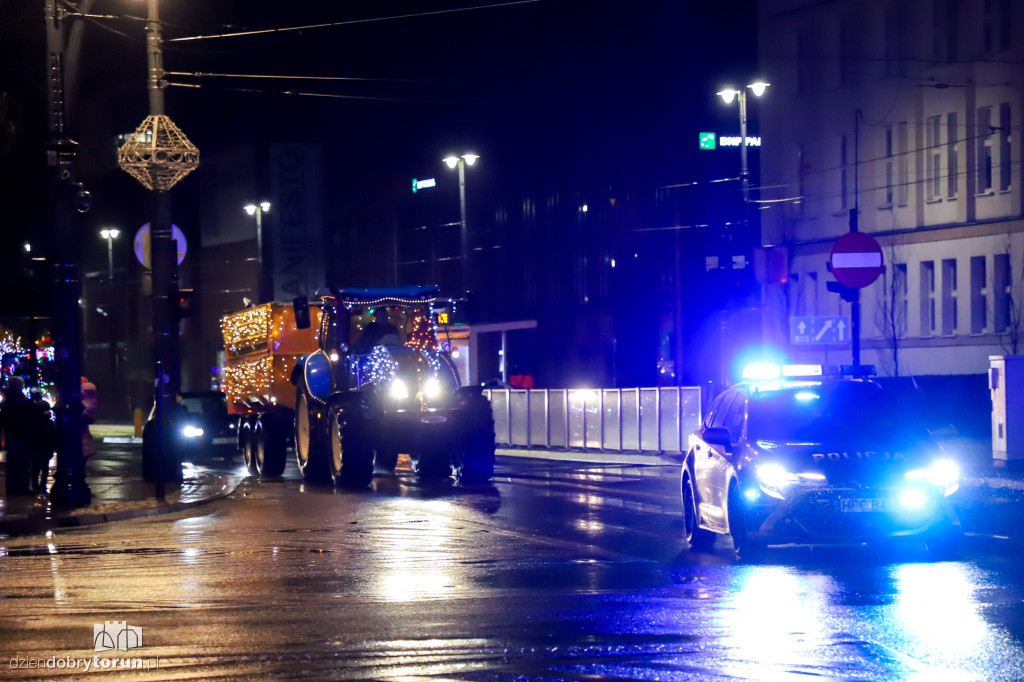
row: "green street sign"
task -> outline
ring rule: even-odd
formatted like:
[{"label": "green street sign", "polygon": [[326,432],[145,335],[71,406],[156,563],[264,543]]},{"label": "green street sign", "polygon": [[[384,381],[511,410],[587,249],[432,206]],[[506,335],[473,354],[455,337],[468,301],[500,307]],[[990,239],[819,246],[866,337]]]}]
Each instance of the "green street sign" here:
[{"label": "green street sign", "polygon": [[713,132],[701,132],[699,135],[699,149],[706,150],[716,150],[716,134]]},{"label": "green street sign", "polygon": [[420,180],[418,179],[412,179],[412,191],[414,194],[418,192],[418,190],[435,187],[436,185],[436,180],[433,178]]}]

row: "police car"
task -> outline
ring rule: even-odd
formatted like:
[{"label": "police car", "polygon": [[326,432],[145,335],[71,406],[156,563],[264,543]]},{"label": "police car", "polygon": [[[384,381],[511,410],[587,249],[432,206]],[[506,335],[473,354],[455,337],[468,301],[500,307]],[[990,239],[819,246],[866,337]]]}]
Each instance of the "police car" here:
[{"label": "police car", "polygon": [[712,401],[700,428],[691,436],[680,479],[685,536],[693,549],[710,549],[718,535],[730,535],[737,553],[752,554],[769,543],[847,543],[879,538],[919,537],[935,552],[954,552],[962,533],[949,499],[959,488],[960,468],[931,438],[924,426],[899,405],[894,395],[869,378],[875,371],[868,366],[850,367],[833,373],[818,365],[797,366],[754,366],[744,371],[744,381],[729,388]]}]

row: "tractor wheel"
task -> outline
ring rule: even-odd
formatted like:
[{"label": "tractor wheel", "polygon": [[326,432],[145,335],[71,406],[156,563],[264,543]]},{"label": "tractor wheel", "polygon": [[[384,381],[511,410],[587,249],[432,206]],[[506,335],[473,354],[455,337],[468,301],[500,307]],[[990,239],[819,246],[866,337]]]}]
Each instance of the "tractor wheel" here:
[{"label": "tractor wheel", "polygon": [[256,421],[254,433],[259,433],[257,439],[256,459],[257,469],[262,477],[278,477],[282,475],[286,464],[286,453],[283,441],[280,434],[274,430],[272,420],[261,418]]},{"label": "tractor wheel", "polygon": [[324,436],[321,419],[303,391],[299,387],[296,398],[294,437],[297,464],[305,481],[320,483],[330,481],[330,456]]},{"label": "tractor wheel", "polygon": [[258,471],[255,458],[253,431],[252,423],[247,419],[240,421],[239,430],[239,443],[242,451],[244,463],[249,474],[253,475],[257,475]]},{"label": "tractor wheel", "polygon": [[365,409],[360,409],[365,405],[360,400],[332,404],[328,413],[330,436],[330,472],[335,485],[353,488],[365,488],[372,479],[374,463],[374,453],[368,442]]},{"label": "tractor wheel", "polygon": [[459,397],[463,403],[460,413],[464,421],[459,444],[453,449],[452,466],[456,479],[463,484],[481,483],[490,480],[494,474],[495,454],[495,439],[494,422],[489,400],[481,394],[468,392]]}]

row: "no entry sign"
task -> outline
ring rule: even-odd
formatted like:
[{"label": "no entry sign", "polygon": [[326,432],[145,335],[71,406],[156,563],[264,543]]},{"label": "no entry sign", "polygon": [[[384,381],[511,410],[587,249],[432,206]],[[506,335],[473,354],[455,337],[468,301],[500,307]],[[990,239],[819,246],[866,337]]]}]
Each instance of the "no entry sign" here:
[{"label": "no entry sign", "polygon": [[852,288],[863,288],[874,282],[883,270],[883,260],[881,246],[872,236],[859,232],[850,232],[837,239],[831,250],[829,260],[833,274],[840,283]]}]

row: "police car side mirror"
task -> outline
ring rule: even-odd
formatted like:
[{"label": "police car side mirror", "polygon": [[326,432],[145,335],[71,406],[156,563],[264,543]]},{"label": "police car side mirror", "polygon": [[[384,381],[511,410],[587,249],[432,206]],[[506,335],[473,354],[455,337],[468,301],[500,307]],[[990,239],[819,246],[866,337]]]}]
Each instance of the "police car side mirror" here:
[{"label": "police car side mirror", "polygon": [[702,435],[703,440],[710,445],[717,445],[726,447],[730,447],[732,443],[730,433],[726,428],[718,427],[709,427]]}]

